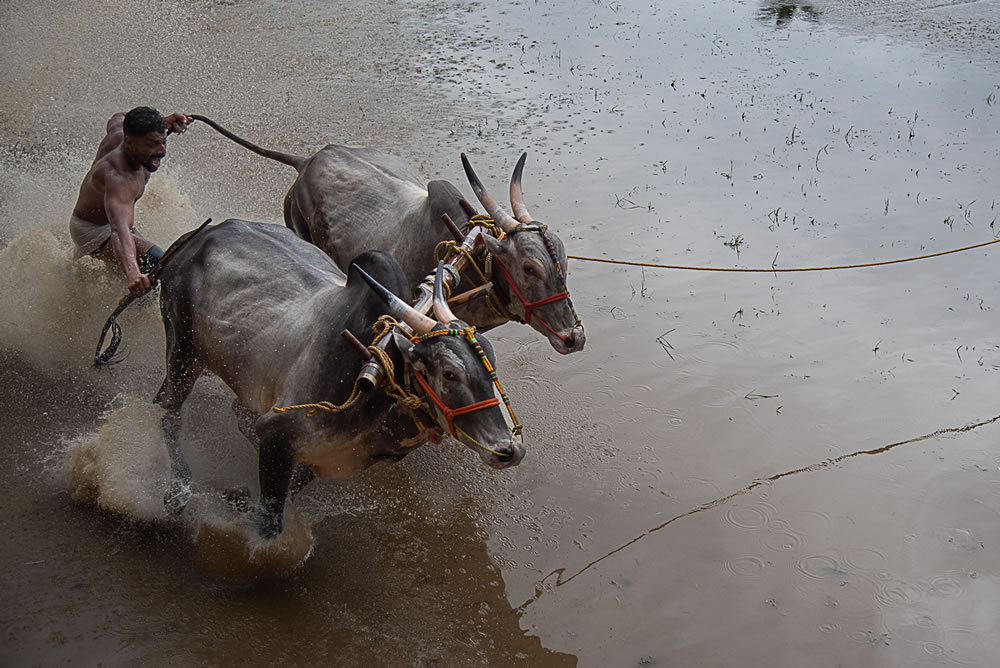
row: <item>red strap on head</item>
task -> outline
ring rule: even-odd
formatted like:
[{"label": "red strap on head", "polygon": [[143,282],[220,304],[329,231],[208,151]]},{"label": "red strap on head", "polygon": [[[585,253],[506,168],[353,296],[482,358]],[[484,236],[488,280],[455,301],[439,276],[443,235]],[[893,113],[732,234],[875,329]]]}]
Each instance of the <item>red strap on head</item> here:
[{"label": "red strap on head", "polygon": [[[507,281],[516,296],[521,303],[524,309],[524,322],[530,325],[532,317],[532,310],[537,307],[563,300],[567,300],[571,297],[566,290],[533,302],[526,301],[513,279],[508,270],[499,258],[494,257],[494,263],[499,266]],[[557,332],[542,318],[538,316],[538,320],[547,329],[560,339],[564,340],[566,339]]]},{"label": "red strap on head", "polygon": [[455,439],[459,438],[454,425],[454,418],[458,416],[494,406],[499,405],[500,400],[495,397],[464,406],[456,409],[451,409],[447,407],[419,372],[413,369],[413,374],[425,392],[444,414],[447,420],[450,433]]}]

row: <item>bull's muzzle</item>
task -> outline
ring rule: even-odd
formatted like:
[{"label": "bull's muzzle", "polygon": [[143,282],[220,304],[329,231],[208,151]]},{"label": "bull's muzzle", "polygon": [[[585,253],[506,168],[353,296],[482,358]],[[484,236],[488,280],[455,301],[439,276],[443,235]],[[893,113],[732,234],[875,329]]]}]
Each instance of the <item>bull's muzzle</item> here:
[{"label": "bull's muzzle", "polygon": [[584,347],[586,339],[585,333],[582,323],[574,327],[563,339],[566,349],[565,353],[569,353],[581,351]]},{"label": "bull's muzzle", "polygon": [[502,448],[498,448],[492,452],[483,452],[483,459],[490,467],[499,470],[517,466],[523,458],[525,454],[525,449],[522,443],[514,440],[510,445]]}]

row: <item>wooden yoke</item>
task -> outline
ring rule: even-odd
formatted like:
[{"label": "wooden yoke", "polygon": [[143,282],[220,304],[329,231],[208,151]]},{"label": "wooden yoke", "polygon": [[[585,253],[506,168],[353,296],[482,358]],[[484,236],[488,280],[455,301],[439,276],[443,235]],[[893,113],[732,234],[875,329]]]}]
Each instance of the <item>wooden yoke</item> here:
[{"label": "wooden yoke", "polygon": [[[483,243],[482,234],[487,232],[486,228],[475,224],[461,241],[459,247],[461,252],[456,253],[444,264],[445,272],[442,278],[446,295],[450,295],[451,291],[458,283],[461,275],[469,263],[469,256],[475,253]],[[424,314],[429,314],[432,307],[434,274],[432,271],[416,289],[416,301],[413,305],[418,311]],[[447,214],[443,214],[442,218],[447,226],[457,231],[457,227]]]},{"label": "wooden yoke", "polygon": [[459,203],[465,212],[468,218],[470,219],[478,213],[474,207],[465,199],[460,199]]},{"label": "wooden yoke", "polygon": [[[445,264],[445,272],[442,278],[447,295],[460,280],[461,275],[468,265],[470,256],[476,253],[483,244],[482,235],[490,232],[482,225],[474,225],[464,237],[459,229],[447,214],[442,214],[442,220],[457,241],[461,241],[459,246],[464,252],[455,253]],[[384,372],[380,363],[355,336],[347,330],[343,330],[342,335],[366,361],[358,376],[358,380],[366,391],[376,388]],[[433,304],[433,285],[434,275],[432,272],[417,288],[413,307],[425,316],[431,312]],[[449,303],[464,303],[489,292],[492,287],[492,282],[468,291],[449,299]],[[478,212],[464,199],[459,202],[470,219]],[[376,345],[383,350],[389,345],[390,337],[386,336]],[[401,327],[408,332],[409,328],[402,322]]]}]

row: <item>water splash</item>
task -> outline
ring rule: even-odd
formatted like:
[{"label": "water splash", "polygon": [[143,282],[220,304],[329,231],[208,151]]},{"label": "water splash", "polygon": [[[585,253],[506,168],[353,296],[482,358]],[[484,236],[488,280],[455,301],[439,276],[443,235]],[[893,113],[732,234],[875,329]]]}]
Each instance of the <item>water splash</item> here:
[{"label": "water splash", "polygon": [[285,507],[283,532],[275,539],[264,539],[259,536],[248,514],[238,512],[231,508],[219,497],[201,497],[192,503],[198,523],[195,537],[196,561],[201,570],[217,578],[238,582],[251,582],[283,575],[299,567],[312,555],[313,537],[311,527],[296,507],[289,501]]},{"label": "water splash", "polygon": [[[65,369],[84,370],[90,365],[101,328],[120,298],[128,292],[121,269],[90,258],[72,262],[73,247],[68,235],[68,221],[72,203],[67,201],[62,222],[47,203],[34,200],[25,204],[25,209],[7,212],[5,227],[16,231],[9,243],[0,250],[0,275],[5,276],[5,289],[0,295],[0,348],[17,350],[33,367],[50,371]],[[136,220],[143,235],[165,248],[178,236],[197,225],[198,217],[176,178],[166,173],[154,179],[137,207]],[[138,361],[126,375],[134,375],[137,369],[162,368],[163,334],[154,293],[126,311],[120,320],[125,331],[125,349]],[[37,225],[38,218],[54,221],[42,226]]]},{"label": "water splash", "polygon": [[132,519],[151,521],[161,521],[166,519],[162,495],[169,480],[169,463],[160,425],[164,411],[147,399],[124,395],[116,401],[119,405],[108,410],[103,417],[104,422],[96,433],[83,436],[70,443],[65,452],[71,494],[77,502],[91,503],[105,510]]},{"label": "water splash", "polygon": [[[160,424],[164,411],[146,398],[121,394],[103,417],[104,422],[96,433],[81,437],[69,443],[62,454],[72,497],[80,503],[91,504],[129,520],[152,522],[171,521],[163,506],[163,495],[170,479],[170,468]],[[195,494],[181,518],[192,529],[196,563],[206,573],[223,579],[248,582],[282,575],[300,566],[311,554],[313,542],[311,526],[291,503],[286,504],[284,531],[277,539],[266,540],[259,537],[249,515],[231,508],[215,489]]]}]

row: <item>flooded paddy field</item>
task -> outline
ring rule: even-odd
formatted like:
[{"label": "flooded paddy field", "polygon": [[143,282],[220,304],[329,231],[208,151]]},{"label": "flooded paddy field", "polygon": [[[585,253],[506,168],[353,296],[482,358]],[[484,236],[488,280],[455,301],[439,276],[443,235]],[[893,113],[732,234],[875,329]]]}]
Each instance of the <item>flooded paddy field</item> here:
[{"label": "flooded paddy field", "polygon": [[[167,461],[151,399],[162,379],[163,335],[155,302],[124,317],[128,358],[106,372],[89,368],[99,328],[125,289],[121,276],[87,261],[71,266],[67,218],[109,116],[140,104],[207,115],[263,146],[306,156],[330,142],[373,146],[396,153],[427,179],[448,178],[472,198],[458,159],[464,150],[498,200],[521,151],[529,151],[523,186],[529,210],[561,236],[573,256],[708,268],[829,267],[912,257],[988,242],[1000,236],[999,8],[992,2],[587,1],[433,2],[186,1],[64,4],[44,1],[0,4],[0,300],[0,481],[3,491],[0,661],[5,665],[228,665],[981,666],[1000,664],[1000,317],[997,246],[888,266],[798,273],[724,273],[570,261],[569,289],[588,333],[585,351],[561,357],[529,329],[510,324],[490,332],[502,380],[525,427],[526,458],[517,469],[493,473],[455,442],[423,447],[397,464],[380,464],[345,482],[314,482],[296,502],[313,554],[291,570],[228,570],[221,542],[206,542],[203,529],[222,521],[207,499],[219,488],[256,482],[256,458],[230,411],[231,393],[218,379],[201,380],[185,413],[185,449],[194,470],[196,500],[184,520],[166,520],[160,505]],[[168,156],[136,208],[139,229],[163,246],[210,215],[282,223],[281,198],[295,176],[197,124],[168,142]],[[72,483],[80,452],[104,453],[100,510]]]}]

